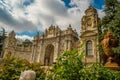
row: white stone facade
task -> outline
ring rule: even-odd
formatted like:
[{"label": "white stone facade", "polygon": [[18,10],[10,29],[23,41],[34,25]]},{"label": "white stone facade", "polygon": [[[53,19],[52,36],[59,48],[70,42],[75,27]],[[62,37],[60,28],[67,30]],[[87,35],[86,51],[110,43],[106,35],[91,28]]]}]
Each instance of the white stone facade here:
[{"label": "white stone facade", "polygon": [[[80,54],[80,50],[81,52],[84,47],[85,50],[85,58],[83,60],[84,63],[92,63],[98,61],[99,61],[99,54],[97,50],[98,40],[98,35],[97,24],[99,20],[97,12],[92,6],[88,6],[90,7],[85,11],[85,17],[84,15],[81,21],[82,24],[81,29],[80,38],[79,38],[77,33],[75,29],[74,31],[71,26],[71,25],[68,26],[66,30],[62,30],[57,26],[55,26],[51,25],[48,30],[47,28],[45,31],[42,35],[38,34],[35,36],[33,42],[29,44],[26,45],[28,46],[22,45],[17,45],[17,42],[15,38],[15,34],[14,31],[11,32],[7,38],[6,38],[4,47],[3,49],[4,53],[4,57],[7,55],[5,54],[9,54],[13,56],[19,57],[23,59],[25,59],[31,62],[41,62],[41,64],[46,66],[47,65],[51,65],[56,62],[56,58],[62,54],[67,50],[71,50],[75,48],[77,48],[79,51]],[[81,45],[84,41],[85,44],[82,49],[81,46]],[[87,41],[89,41],[91,42],[87,44]],[[92,54],[89,53],[93,52],[92,53]]]}]

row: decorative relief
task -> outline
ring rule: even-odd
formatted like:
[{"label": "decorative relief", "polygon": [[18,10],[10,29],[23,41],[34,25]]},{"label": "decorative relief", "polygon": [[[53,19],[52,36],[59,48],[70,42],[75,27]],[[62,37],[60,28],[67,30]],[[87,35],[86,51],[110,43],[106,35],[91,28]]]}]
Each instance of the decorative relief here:
[{"label": "decorative relief", "polygon": [[91,18],[88,18],[87,21],[87,26],[91,26],[92,25],[92,21]]},{"label": "decorative relief", "polygon": [[49,32],[50,35],[54,33],[54,30],[52,28]]}]

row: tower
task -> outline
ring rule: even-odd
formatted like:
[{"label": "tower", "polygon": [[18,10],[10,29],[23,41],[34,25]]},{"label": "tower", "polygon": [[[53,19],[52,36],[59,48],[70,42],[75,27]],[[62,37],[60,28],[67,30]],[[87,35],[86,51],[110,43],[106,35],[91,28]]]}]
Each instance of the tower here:
[{"label": "tower", "polygon": [[96,9],[91,6],[90,5],[86,11],[85,9],[85,15],[82,17],[81,22],[81,34],[80,39],[81,43],[80,41],[81,44],[84,43],[83,48],[84,46],[85,53],[85,57],[83,61],[85,64],[90,64],[95,62],[99,60],[99,54],[97,49],[98,41],[98,32],[97,25],[99,20],[97,11],[96,10]]},{"label": "tower", "polygon": [[7,54],[11,55],[14,55],[14,52],[16,47],[16,43],[15,32],[13,31],[11,32],[10,32],[8,36],[5,40],[4,49],[3,47],[4,54],[4,58]]}]

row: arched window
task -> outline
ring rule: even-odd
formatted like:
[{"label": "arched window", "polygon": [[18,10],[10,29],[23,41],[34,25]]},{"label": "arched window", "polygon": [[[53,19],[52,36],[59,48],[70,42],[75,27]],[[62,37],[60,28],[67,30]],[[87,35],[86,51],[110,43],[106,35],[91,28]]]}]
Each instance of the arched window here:
[{"label": "arched window", "polygon": [[88,56],[92,56],[93,54],[92,41],[88,40],[90,41],[87,41],[86,46],[86,55]]}]

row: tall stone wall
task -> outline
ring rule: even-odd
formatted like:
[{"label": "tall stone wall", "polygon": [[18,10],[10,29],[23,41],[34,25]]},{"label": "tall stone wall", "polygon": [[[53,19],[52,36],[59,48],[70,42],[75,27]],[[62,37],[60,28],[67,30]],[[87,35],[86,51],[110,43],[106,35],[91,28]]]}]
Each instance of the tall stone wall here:
[{"label": "tall stone wall", "polygon": [[6,39],[4,43],[5,43],[3,48],[4,56],[5,58],[7,54],[11,55],[12,56],[19,57],[17,58],[25,59],[29,61],[31,60],[32,50],[32,45],[30,44],[26,45],[28,46],[23,45],[19,45],[17,44],[17,40],[16,40],[14,31],[13,30],[10,34],[9,32],[9,35]]}]

